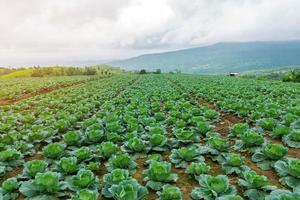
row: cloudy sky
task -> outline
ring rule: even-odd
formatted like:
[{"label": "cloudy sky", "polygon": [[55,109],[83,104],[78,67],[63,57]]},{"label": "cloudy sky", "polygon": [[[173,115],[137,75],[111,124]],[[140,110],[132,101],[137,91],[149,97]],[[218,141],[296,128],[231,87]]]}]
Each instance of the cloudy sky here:
[{"label": "cloudy sky", "polygon": [[84,63],[88,61],[110,60],[124,58],[145,53],[158,52],[206,45],[218,42],[229,41],[282,40],[300,39],[300,0],[294,0],[0,0],[0,66],[28,65],[39,64],[43,65]]}]

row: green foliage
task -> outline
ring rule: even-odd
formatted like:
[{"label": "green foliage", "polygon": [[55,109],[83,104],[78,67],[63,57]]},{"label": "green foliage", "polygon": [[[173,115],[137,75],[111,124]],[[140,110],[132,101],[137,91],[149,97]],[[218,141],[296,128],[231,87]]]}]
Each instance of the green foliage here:
[{"label": "green foliage", "polygon": [[182,199],[182,194],[179,188],[175,186],[169,185],[164,185],[162,189],[162,192],[158,192],[158,196],[159,196],[158,200],[182,200],[183,198]]},{"label": "green foliage", "polygon": [[200,199],[211,200],[215,199],[219,197],[222,197],[226,195],[232,195],[236,194],[236,189],[232,186],[230,184],[227,176],[221,175],[216,176],[206,175],[200,175],[198,179],[199,183],[201,187],[197,187],[193,189],[191,195],[193,199]]},{"label": "green foliage", "polygon": [[143,172],[143,173],[145,176],[144,182],[145,180],[146,182],[146,186],[152,189],[153,190],[159,190],[163,187],[165,183],[175,182],[177,179],[177,175],[172,173],[171,170],[171,163],[166,162],[164,161],[162,162],[152,161],[150,164],[148,169]]}]

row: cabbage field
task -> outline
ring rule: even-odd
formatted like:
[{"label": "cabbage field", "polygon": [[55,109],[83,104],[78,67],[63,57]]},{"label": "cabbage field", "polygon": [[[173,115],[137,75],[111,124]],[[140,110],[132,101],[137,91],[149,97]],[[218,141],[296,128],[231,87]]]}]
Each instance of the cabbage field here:
[{"label": "cabbage field", "polygon": [[[0,98],[4,103],[0,104],[0,200],[93,200],[104,199],[127,200],[215,200],[300,200],[300,85],[296,83],[285,83],[277,81],[260,81],[234,77],[173,74],[122,74],[109,77],[95,77],[59,78],[55,80],[48,78],[42,78],[37,81],[29,81],[22,85],[21,79],[10,79],[5,86],[1,79]],[[33,95],[24,96],[25,91],[33,91]],[[47,86],[52,88],[40,93]]]}]

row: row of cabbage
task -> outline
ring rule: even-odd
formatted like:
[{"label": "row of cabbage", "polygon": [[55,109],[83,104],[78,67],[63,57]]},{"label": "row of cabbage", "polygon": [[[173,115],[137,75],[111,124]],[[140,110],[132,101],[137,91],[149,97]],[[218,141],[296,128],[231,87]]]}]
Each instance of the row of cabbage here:
[{"label": "row of cabbage", "polygon": [[[276,144],[271,144],[264,140],[260,135],[245,124],[239,124],[231,128],[231,136],[240,140],[234,145],[230,144],[229,139],[223,137],[218,133],[212,131],[212,124],[219,120],[219,113],[204,106],[199,105],[197,98],[192,98],[189,90],[183,91],[162,75],[145,75],[119,96],[101,105],[101,110],[82,123],[77,124],[77,129],[62,132],[62,141],[49,144],[42,149],[43,160],[26,161],[22,175],[3,181],[1,192],[6,199],[15,199],[20,193],[31,199],[45,200],[59,198],[77,200],[95,200],[102,197],[120,200],[145,199],[150,198],[149,193],[157,192],[157,198],[163,200],[175,200],[186,199],[186,195],[176,182],[181,182],[174,170],[176,168],[185,170],[186,176],[190,176],[190,182],[197,181],[198,186],[193,189],[188,195],[195,199],[241,200],[243,196],[252,199],[300,199],[297,188],[299,183],[299,160],[285,157],[286,148]],[[288,185],[292,191],[278,189],[269,183],[267,177],[259,175],[248,167],[243,156],[244,151],[254,153],[253,157],[264,158],[269,167],[274,167],[283,178],[282,182]],[[222,167],[223,173],[215,176],[207,159],[212,159]],[[243,189],[242,197],[237,194],[237,188],[229,182],[230,175],[239,177],[238,185]],[[145,169],[140,177],[140,168]],[[147,160],[138,165],[141,159]],[[289,185],[289,181],[297,185]]]},{"label": "row of cabbage", "polygon": [[60,139],[62,133],[80,127],[83,120],[90,117],[90,115],[97,111],[104,102],[108,101],[133,82],[137,78],[134,76],[116,76],[110,78],[97,80],[88,83],[81,86],[57,91],[31,99],[26,100],[10,106],[2,106],[0,126],[1,126],[0,161],[0,175],[3,175],[16,167],[21,165],[24,161],[24,157],[35,155],[37,150],[46,144]]},{"label": "row of cabbage", "polygon": [[[300,116],[293,112],[294,120],[287,124],[274,126],[273,129],[268,129],[267,121],[274,118],[267,118],[258,119],[254,127],[250,128],[247,123],[238,123],[232,127],[230,137],[235,140],[235,145],[231,149],[237,152],[252,154],[252,161],[256,163],[261,169],[265,170],[274,169],[278,174],[281,177],[280,182],[292,190],[297,195],[299,195],[300,189],[300,162],[299,157],[295,158],[287,157],[288,148],[280,144],[273,144],[264,138],[264,132],[273,135],[289,128],[289,132],[284,136],[283,141],[289,146],[299,148],[299,130],[296,125]],[[223,101],[234,101],[238,103],[241,101],[247,105],[246,101],[257,102],[254,106],[262,106],[254,96],[251,98],[239,99],[245,90],[235,90],[235,88],[239,83],[241,88],[248,87],[250,92],[252,88],[259,88],[262,83],[258,82],[256,86],[252,81],[250,86],[242,82],[242,79],[235,79],[215,77],[177,76],[167,77],[176,82],[188,90],[194,95],[198,95],[201,97],[216,103],[219,107],[227,112],[234,111],[225,109],[222,105],[226,105],[226,103],[222,104],[219,102]],[[220,139],[217,145],[218,150],[228,152],[229,147],[229,143],[228,139]],[[289,85],[286,90],[289,91],[294,90],[292,97],[296,98],[297,90],[297,85]],[[284,108],[283,103],[281,110],[288,109],[296,109],[299,104],[295,104],[286,104]],[[226,160],[226,156],[213,158],[213,159],[219,161],[223,168],[225,163],[221,160]],[[276,91],[275,87],[270,86],[279,84],[281,83],[271,82],[268,86],[275,90],[273,93],[283,92],[283,90]],[[286,111],[281,111],[281,115],[291,115],[291,113],[286,113]],[[226,86],[224,84],[231,80],[234,82]],[[265,97],[267,101],[272,101],[269,96]],[[300,100],[298,99],[290,99],[291,102]],[[288,98],[283,95],[278,95],[282,98]],[[259,198],[254,196],[254,199],[263,199],[264,197]],[[228,170],[234,170],[231,165]],[[258,91],[256,96],[262,95]],[[233,94],[240,94],[236,98]],[[263,84],[268,84],[268,82],[263,82]],[[250,111],[250,113],[254,113],[256,111]],[[281,121],[277,117],[275,120]],[[287,101],[281,100],[282,103]],[[212,85],[212,89],[208,88]],[[223,91],[219,93],[215,91]],[[239,114],[238,111],[234,110]]]},{"label": "row of cabbage", "polygon": [[172,80],[176,81],[181,84],[189,88],[192,92],[201,97],[215,103],[221,110],[235,113],[242,117],[249,119],[256,126],[258,131],[262,134],[267,134],[276,139],[282,139],[283,143],[289,147],[296,148],[300,148],[300,85],[298,84],[285,83],[274,81],[273,82],[243,79],[218,76],[199,76],[187,75],[185,76],[173,76]]},{"label": "row of cabbage", "polygon": [[61,76],[59,77],[49,77],[41,78],[37,77],[31,78],[33,77],[22,78],[0,79],[0,86],[1,84],[0,93],[0,100],[7,99],[16,99],[20,96],[27,93],[34,93],[39,91],[42,89],[52,88],[57,86],[60,85],[67,85],[78,82],[96,78],[97,77],[91,76]]}]

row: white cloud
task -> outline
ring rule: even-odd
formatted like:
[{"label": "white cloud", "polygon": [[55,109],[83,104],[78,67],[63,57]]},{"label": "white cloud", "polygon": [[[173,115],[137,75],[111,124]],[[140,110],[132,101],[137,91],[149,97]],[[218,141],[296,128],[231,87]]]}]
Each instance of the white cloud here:
[{"label": "white cloud", "polygon": [[49,1],[43,0],[0,0],[0,65],[31,64],[62,64],[70,62],[107,59],[116,59],[148,52],[154,52],[196,46],[225,41],[281,40],[300,39],[300,28],[299,24],[300,18],[300,0],[294,0],[100,0],[53,0]]}]

